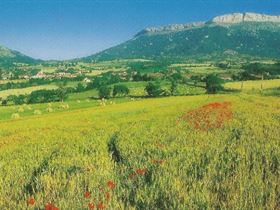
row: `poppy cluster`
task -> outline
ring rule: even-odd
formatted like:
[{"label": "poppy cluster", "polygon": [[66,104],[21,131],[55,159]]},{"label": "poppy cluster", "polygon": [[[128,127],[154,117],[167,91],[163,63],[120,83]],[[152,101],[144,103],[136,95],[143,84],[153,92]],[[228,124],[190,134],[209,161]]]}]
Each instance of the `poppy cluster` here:
[{"label": "poppy cluster", "polygon": [[217,128],[221,128],[227,121],[231,120],[233,115],[231,110],[230,109],[231,103],[229,102],[215,102],[203,106],[197,109],[191,111],[185,114],[182,118],[183,120],[188,122],[197,129],[206,131],[212,129]]},{"label": "poppy cluster", "polygon": [[[97,206],[97,209],[105,209],[105,206],[103,202],[99,202]],[[90,209],[94,209],[95,207],[95,205],[94,204],[90,202],[88,205],[89,210]]]},{"label": "poppy cluster", "polygon": [[[105,209],[105,204],[101,201],[95,206],[95,204],[91,202],[88,203],[88,208],[91,209],[95,209],[96,206],[97,209]],[[113,190],[116,186],[116,184],[111,180],[110,179],[107,183],[107,187],[111,190]],[[111,194],[110,196],[110,192],[104,192],[104,189],[105,188],[100,187],[99,190],[105,193],[104,194],[104,195],[105,200],[110,200]],[[84,198],[89,199],[91,196],[90,192],[86,191],[85,193],[84,191]]]},{"label": "poppy cluster", "polygon": [[140,168],[136,169],[136,171],[130,174],[129,177],[130,179],[134,179],[135,178],[139,175],[142,176],[140,175],[145,175],[145,174],[147,171],[147,169],[143,169]]},{"label": "poppy cluster", "polygon": [[[45,210],[59,210],[59,208],[55,206],[55,205],[50,202],[45,205]],[[28,197],[27,204],[31,206],[35,205],[36,201],[33,197],[30,197],[29,199]]]}]

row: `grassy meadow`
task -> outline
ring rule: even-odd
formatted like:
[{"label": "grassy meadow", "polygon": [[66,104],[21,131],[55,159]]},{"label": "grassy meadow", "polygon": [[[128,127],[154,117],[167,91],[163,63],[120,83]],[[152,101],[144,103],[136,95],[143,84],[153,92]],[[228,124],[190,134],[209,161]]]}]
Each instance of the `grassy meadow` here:
[{"label": "grassy meadow", "polygon": [[[61,108],[61,103],[31,105],[22,111],[19,118],[11,119],[11,114],[18,111],[13,107],[3,107],[0,111],[0,209],[43,209],[49,206],[61,209],[258,209],[280,209],[280,140],[278,135],[280,128],[280,98],[241,93],[233,95],[210,95],[158,98],[159,99],[143,99],[135,101],[128,99],[100,105],[100,101],[72,98],[67,101],[68,107]],[[41,110],[42,114],[34,115],[34,110]],[[44,111],[51,106],[55,112]]]}]

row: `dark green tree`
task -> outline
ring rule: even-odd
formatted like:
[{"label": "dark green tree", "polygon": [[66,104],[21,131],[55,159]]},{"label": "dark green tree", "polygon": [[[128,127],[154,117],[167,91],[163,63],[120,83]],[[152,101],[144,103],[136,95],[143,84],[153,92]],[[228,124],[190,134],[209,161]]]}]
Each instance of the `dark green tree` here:
[{"label": "dark green tree", "polygon": [[6,106],[8,103],[9,102],[5,99],[3,99],[1,103],[2,106]]},{"label": "dark green tree", "polygon": [[106,98],[106,99],[110,98],[111,94],[111,88],[107,86],[101,86],[99,89],[99,93],[98,93],[100,98]]},{"label": "dark green tree", "polygon": [[21,105],[27,102],[27,97],[26,96],[21,94],[22,95],[15,96],[14,99],[14,104],[19,105]]},{"label": "dark green tree", "polygon": [[67,100],[68,95],[67,88],[61,86],[55,91],[57,96],[59,100],[59,101],[63,102],[66,98]]},{"label": "dark green tree", "polygon": [[85,90],[87,88],[82,84],[84,83],[79,82],[76,88],[76,92],[81,92]]},{"label": "dark green tree", "polygon": [[213,94],[218,93],[216,92],[223,89],[222,85],[222,81],[217,75],[211,74],[209,75],[207,75],[205,79],[206,85],[206,92],[209,94]]},{"label": "dark green tree", "polygon": [[175,95],[177,88],[178,84],[177,84],[176,80],[171,80],[171,90],[170,88],[171,95]]},{"label": "dark green tree", "polygon": [[120,85],[114,85],[113,92],[113,97],[118,96],[116,95],[120,95],[124,96],[129,94],[129,89],[126,85],[122,84],[118,84]]},{"label": "dark green tree", "polygon": [[159,83],[157,83],[149,82],[145,88],[146,93],[147,91],[148,96],[153,97],[157,97],[161,95],[163,91],[162,90]]}]

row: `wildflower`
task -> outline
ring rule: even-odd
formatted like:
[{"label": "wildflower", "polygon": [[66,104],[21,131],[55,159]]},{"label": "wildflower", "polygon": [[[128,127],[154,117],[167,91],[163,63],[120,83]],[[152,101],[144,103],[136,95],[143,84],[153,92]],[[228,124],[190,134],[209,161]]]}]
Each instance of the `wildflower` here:
[{"label": "wildflower", "polygon": [[146,173],[146,169],[137,169],[136,172],[138,175],[144,175]]},{"label": "wildflower", "polygon": [[156,164],[162,165],[164,162],[164,160],[154,160],[152,161],[155,165]]},{"label": "wildflower", "polygon": [[94,209],[94,207],[95,207],[93,203],[89,203],[88,206],[89,209]]},{"label": "wildflower", "polygon": [[30,205],[34,205],[35,204],[35,200],[32,196],[31,198],[29,198],[27,202],[29,206]]},{"label": "wildflower", "polygon": [[103,202],[100,202],[97,207],[99,209],[105,209],[105,204],[104,206]]},{"label": "wildflower", "polygon": [[47,203],[45,206],[45,210],[52,210],[52,206],[53,207],[51,203]]},{"label": "wildflower", "polygon": [[115,185],[113,181],[111,180],[110,179],[107,183],[107,185],[110,189],[114,189],[115,187]]},{"label": "wildflower", "polygon": [[110,193],[109,192],[105,192],[105,196],[106,200],[109,200],[110,198]]},{"label": "wildflower", "polygon": [[90,196],[90,191],[89,193],[88,191],[84,193],[84,198],[90,198],[91,194]]},{"label": "wildflower", "polygon": [[45,210],[60,210],[52,204],[51,203],[47,203],[45,207]]},{"label": "wildflower", "polygon": [[133,173],[129,175],[130,180],[131,179],[134,179],[135,178],[137,174],[135,173]]}]

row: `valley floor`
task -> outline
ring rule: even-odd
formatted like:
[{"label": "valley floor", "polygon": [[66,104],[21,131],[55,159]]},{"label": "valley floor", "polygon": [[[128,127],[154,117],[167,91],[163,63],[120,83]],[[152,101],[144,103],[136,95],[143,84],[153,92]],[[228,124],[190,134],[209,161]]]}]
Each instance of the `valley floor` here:
[{"label": "valley floor", "polygon": [[[274,209],[280,208],[280,97],[268,97],[240,93],[235,95],[210,95],[148,99],[101,106],[81,105],[72,110],[36,115],[27,115],[18,119],[7,119],[0,121],[0,209],[43,209],[46,205],[55,206],[60,209],[127,209]],[[81,104],[93,103],[82,101]]]}]

